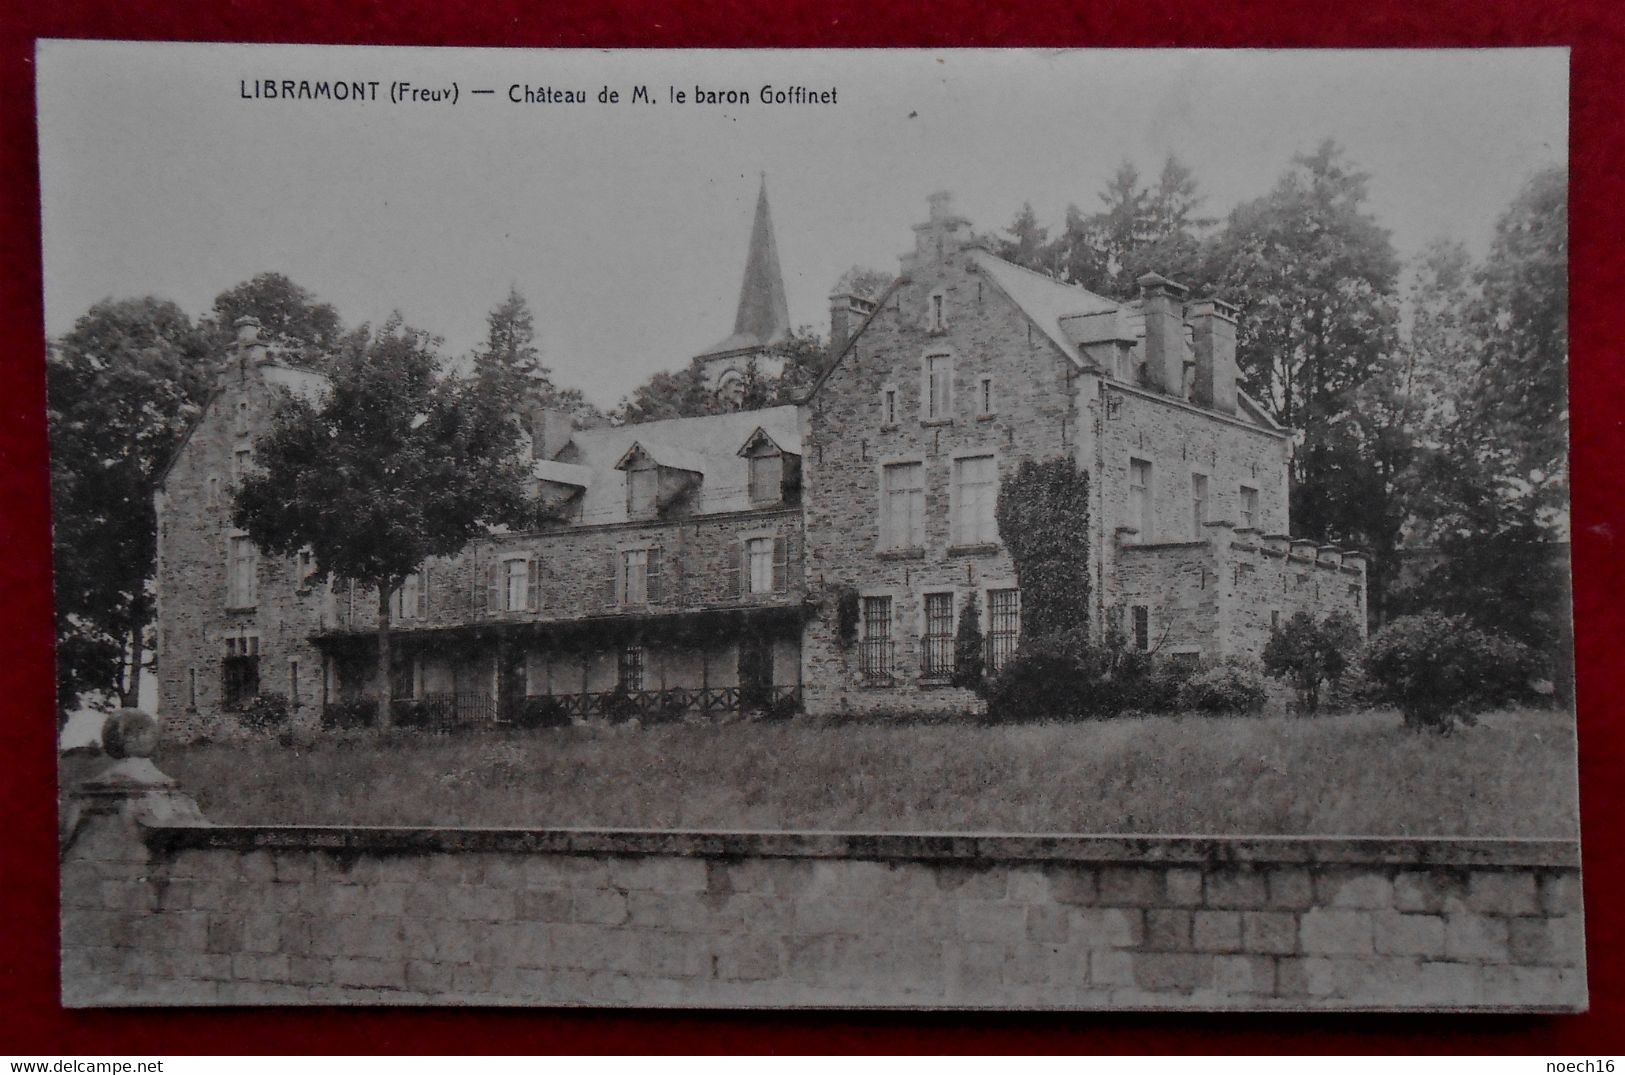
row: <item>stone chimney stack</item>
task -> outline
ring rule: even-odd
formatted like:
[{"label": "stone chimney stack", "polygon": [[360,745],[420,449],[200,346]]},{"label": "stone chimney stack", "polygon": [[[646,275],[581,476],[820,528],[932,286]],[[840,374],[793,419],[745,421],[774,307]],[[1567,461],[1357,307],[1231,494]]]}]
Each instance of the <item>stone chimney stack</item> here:
[{"label": "stone chimney stack", "polygon": [[575,428],[574,414],[568,410],[536,406],[531,413],[531,430],[532,454],[535,459],[555,460],[572,439]]},{"label": "stone chimney stack", "polygon": [[830,328],[829,347],[831,355],[839,355],[845,347],[851,336],[874,309],[875,303],[852,292],[836,292],[829,297],[830,307]]},{"label": "stone chimney stack", "polygon": [[253,316],[242,316],[234,322],[238,355],[249,364],[257,365],[269,360],[269,353],[266,345],[260,338],[261,322]]},{"label": "stone chimney stack", "polygon": [[912,226],[917,236],[914,253],[901,257],[903,275],[907,275],[918,266],[928,265],[950,256],[972,239],[970,222],[955,211],[953,196],[949,191],[939,191],[928,196],[928,221]]},{"label": "stone chimney stack", "polygon": [[1191,304],[1188,316],[1193,328],[1193,347],[1195,362],[1194,402],[1233,415],[1237,409],[1237,385],[1238,371],[1236,355],[1237,311],[1235,307],[1215,299],[1204,299]]},{"label": "stone chimney stack", "polygon": [[1181,396],[1183,392],[1185,361],[1183,339],[1184,325],[1182,311],[1186,288],[1153,272],[1149,272],[1138,278],[1145,324],[1144,353],[1146,377],[1149,386],[1168,395]]}]

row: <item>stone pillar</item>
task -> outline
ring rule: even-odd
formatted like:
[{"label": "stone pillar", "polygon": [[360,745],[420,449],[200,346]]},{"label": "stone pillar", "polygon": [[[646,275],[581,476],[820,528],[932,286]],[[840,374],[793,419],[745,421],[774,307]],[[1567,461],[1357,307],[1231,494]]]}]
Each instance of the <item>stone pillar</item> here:
[{"label": "stone pillar", "polygon": [[130,1002],[129,985],[151,974],[149,929],[159,905],[160,886],[152,881],[153,857],[142,832],[147,825],[208,825],[195,802],[153,764],[150,757],[157,741],[157,724],[149,714],[127,708],[110,716],[102,729],[104,749],[114,764],[72,790],[62,824],[60,845],[61,866],[60,945],[62,1002],[67,1007]]}]

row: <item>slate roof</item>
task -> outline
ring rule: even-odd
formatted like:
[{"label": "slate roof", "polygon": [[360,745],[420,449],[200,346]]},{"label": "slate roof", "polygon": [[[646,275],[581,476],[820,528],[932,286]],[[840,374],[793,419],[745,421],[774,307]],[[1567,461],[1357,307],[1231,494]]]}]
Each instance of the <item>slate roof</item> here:
[{"label": "slate roof", "polygon": [[783,279],[769,208],[764,177],[758,197],[733,333],[697,356],[703,357],[759,348],[783,342],[790,338],[791,328]]},{"label": "slate roof", "polygon": [[659,462],[702,474],[698,489],[690,494],[689,506],[693,514],[712,514],[751,509],[748,488],[748,464],[737,452],[760,428],[786,453],[801,454],[801,420],[798,406],[786,406],[576,431],[566,452],[575,472],[586,471],[591,477],[586,489],[581,521],[586,524],[603,524],[627,521],[625,473],[616,468],[635,445],[640,445]]}]

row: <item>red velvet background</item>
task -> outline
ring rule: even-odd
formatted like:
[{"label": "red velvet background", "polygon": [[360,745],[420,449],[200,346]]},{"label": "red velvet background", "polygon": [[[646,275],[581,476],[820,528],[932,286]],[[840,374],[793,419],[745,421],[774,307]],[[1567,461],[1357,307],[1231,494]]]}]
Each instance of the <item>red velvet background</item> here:
[{"label": "red velvet background", "polygon": [[[1625,1005],[1625,855],[1620,855],[1624,710],[1614,694],[1625,682],[1617,656],[1624,611],[1625,473],[1625,373],[1613,333],[1625,270],[1625,117],[1619,86],[1625,67],[1625,10],[1612,0],[1370,0],[1342,5],[1224,0],[1007,5],[959,0],[917,3],[672,0],[655,6],[630,0],[558,5],[492,0],[467,5],[415,0],[344,5],[306,0],[234,0],[204,6],[143,0],[13,3],[0,10],[0,482],[0,620],[10,641],[0,651],[0,755],[8,769],[0,789],[0,1053],[99,1054],[645,1051],[1492,1052],[1596,1054],[1620,1050]],[[58,1005],[50,565],[33,57],[35,38],[58,37],[423,45],[711,47],[1003,46],[1457,47],[1571,45],[1573,518],[1586,905],[1592,1011],[1582,1016],[1023,1015],[878,1013],[773,1014],[354,1010],[64,1011]]]}]

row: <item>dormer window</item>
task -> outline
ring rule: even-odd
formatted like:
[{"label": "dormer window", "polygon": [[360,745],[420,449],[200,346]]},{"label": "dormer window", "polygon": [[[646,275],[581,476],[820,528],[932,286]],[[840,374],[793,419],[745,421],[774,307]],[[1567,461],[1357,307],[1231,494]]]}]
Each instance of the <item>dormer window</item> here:
[{"label": "dormer window", "polygon": [[748,461],[749,470],[748,474],[749,498],[753,505],[777,503],[783,498],[783,458],[776,452],[751,456]]},{"label": "dormer window", "polygon": [[630,518],[650,518],[666,510],[679,500],[695,493],[703,482],[704,459],[690,450],[640,441],[632,444],[615,466],[626,474],[626,495],[627,513]]},{"label": "dormer window", "polygon": [[627,471],[627,509],[630,516],[636,518],[652,516],[657,511],[659,469],[652,467]]},{"label": "dormer window", "polygon": [[[800,456],[795,452],[786,450],[763,427],[758,427],[745,441],[737,454],[745,459],[747,471],[746,480],[749,503],[753,506],[765,506],[783,503],[792,504],[799,501],[800,473]],[[790,440],[792,447],[799,446]]]}]

